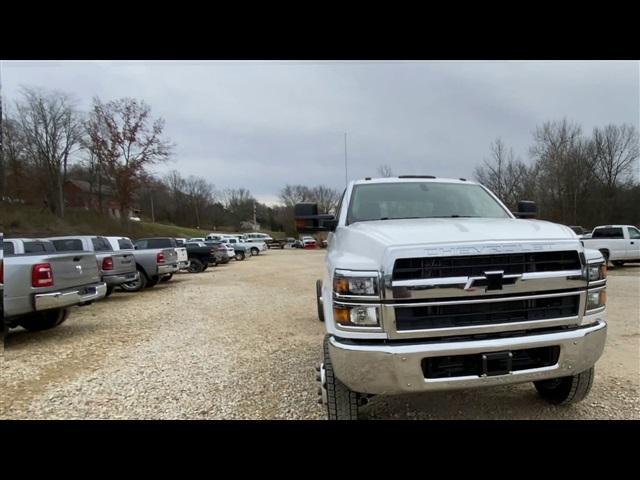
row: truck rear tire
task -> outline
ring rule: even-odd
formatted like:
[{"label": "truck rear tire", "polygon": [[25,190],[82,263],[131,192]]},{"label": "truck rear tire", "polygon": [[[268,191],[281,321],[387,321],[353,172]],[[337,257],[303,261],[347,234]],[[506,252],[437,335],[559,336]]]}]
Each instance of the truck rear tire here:
[{"label": "truck rear tire", "polygon": [[587,396],[591,389],[594,377],[594,366],[590,369],[572,376],[534,382],[535,387],[542,398],[555,405],[566,405],[579,402]]},{"label": "truck rear tire", "polygon": [[50,329],[60,325],[69,317],[69,309],[60,309],[58,310],[49,310],[41,312],[37,312],[26,316],[22,318],[17,323],[28,331],[40,331]]},{"label": "truck rear tire", "polygon": [[322,301],[322,280],[318,279],[316,282],[317,307],[319,321],[323,322],[325,321],[323,308]]},{"label": "truck rear tire", "polygon": [[259,255],[259,249],[255,247],[252,247],[251,250],[251,254],[252,256],[256,256]]},{"label": "truck rear tire", "polygon": [[132,293],[137,292],[145,288],[146,288],[148,279],[146,275],[142,269],[138,268],[139,277],[136,281],[128,282],[121,284],[120,287],[123,291]]},{"label": "truck rear tire", "polygon": [[195,258],[190,261],[190,265],[188,269],[189,274],[190,273],[201,273],[203,270],[203,263],[198,259]]},{"label": "truck rear tire", "polygon": [[237,261],[243,261],[245,258],[245,253],[243,252],[237,252],[235,255],[236,262]]},{"label": "truck rear tire", "polygon": [[622,267],[624,265],[624,261],[613,261],[612,264],[616,267]]},{"label": "truck rear tire", "polygon": [[333,370],[329,352],[329,336],[327,335],[324,340],[324,360],[325,386],[327,393],[327,414],[329,420],[358,420],[359,398],[357,393],[352,391],[337,378]]},{"label": "truck rear tire", "polygon": [[153,276],[147,281],[146,288],[151,288],[158,284],[160,282],[160,278],[158,275],[154,275],[156,276]]}]

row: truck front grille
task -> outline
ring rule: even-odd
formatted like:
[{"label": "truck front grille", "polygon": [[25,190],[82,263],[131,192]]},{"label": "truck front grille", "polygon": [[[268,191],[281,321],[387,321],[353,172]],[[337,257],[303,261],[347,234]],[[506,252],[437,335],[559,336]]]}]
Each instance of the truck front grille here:
[{"label": "truck front grille", "polygon": [[534,298],[492,302],[464,303],[447,305],[395,307],[396,327],[398,331],[452,328],[522,322],[570,317],[578,315],[580,300],[579,294],[567,296],[544,298]]},{"label": "truck front grille", "polygon": [[[491,373],[483,371],[483,363],[482,354],[470,354],[468,355],[462,355],[435,357],[425,358],[422,362],[422,366],[424,377],[428,379],[436,379],[469,376],[478,376]],[[558,361],[560,351],[560,347],[556,346],[534,348],[517,350],[511,351],[512,356],[509,372],[539,368],[555,365]]]},{"label": "truck front grille", "polygon": [[554,251],[552,252],[539,252],[489,255],[411,258],[396,259],[394,266],[392,280],[405,280],[473,276],[483,276],[485,271],[502,270],[506,274],[519,274],[535,272],[544,272],[582,269],[578,251]]}]

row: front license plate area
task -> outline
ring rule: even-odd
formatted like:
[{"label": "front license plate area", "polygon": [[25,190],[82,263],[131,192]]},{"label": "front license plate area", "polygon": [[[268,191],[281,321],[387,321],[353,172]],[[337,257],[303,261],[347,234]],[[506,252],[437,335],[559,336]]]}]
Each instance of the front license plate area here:
[{"label": "front license plate area", "polygon": [[512,370],[512,352],[508,351],[503,352],[495,352],[482,354],[482,376],[492,376],[509,374]]}]

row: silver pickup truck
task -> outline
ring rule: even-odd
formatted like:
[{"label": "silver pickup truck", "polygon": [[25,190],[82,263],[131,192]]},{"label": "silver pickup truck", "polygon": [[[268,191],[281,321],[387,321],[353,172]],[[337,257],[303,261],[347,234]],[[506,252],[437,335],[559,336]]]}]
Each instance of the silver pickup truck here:
[{"label": "silver pickup truck", "polygon": [[136,269],[133,255],[129,252],[115,252],[106,238],[101,236],[62,236],[60,237],[49,237],[48,239],[54,246],[56,251],[61,252],[86,251],[95,253],[102,281],[107,284],[107,289],[106,296],[110,295],[116,287],[126,282],[137,281],[139,274]]},{"label": "silver pickup truck", "polygon": [[4,266],[4,324],[9,328],[20,326],[30,331],[43,330],[55,327],[66,320],[69,312],[68,307],[76,305],[86,305],[106,296],[107,285],[101,281],[95,254],[91,252],[80,252],[58,253],[50,242],[36,239],[18,238],[3,240]]},{"label": "silver pickup truck", "polygon": [[155,286],[160,281],[163,276],[171,275],[179,270],[177,254],[175,248],[148,248],[143,244],[134,249],[133,241],[126,237],[105,237],[115,251],[120,251],[128,253],[134,256],[136,268],[139,273],[138,279],[119,285],[123,290],[129,292],[136,292],[142,289]]}]

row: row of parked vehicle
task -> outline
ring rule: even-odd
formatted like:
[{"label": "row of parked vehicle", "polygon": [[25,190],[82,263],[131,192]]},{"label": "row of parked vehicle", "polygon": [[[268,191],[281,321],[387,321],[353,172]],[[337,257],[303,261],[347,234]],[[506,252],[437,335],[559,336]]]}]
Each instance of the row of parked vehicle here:
[{"label": "row of parked vehicle", "polygon": [[640,229],[632,225],[604,225],[596,226],[591,232],[580,226],[572,226],[570,227],[580,238],[583,245],[588,248],[600,251],[607,263],[611,262],[615,266],[622,266],[627,262],[640,262]]},{"label": "row of parked vehicle", "polygon": [[136,292],[170,280],[176,272],[201,273],[211,266],[228,263],[232,260],[241,261],[266,251],[268,247],[264,241],[258,240],[249,243],[243,235],[220,235],[210,234],[206,238],[190,239],[164,237],[144,238],[133,241],[128,237],[90,235],[62,236],[43,238],[5,238],[2,243],[4,265],[0,265],[0,284],[4,291],[4,328],[14,328],[20,326],[30,331],[46,330],[61,324],[67,319],[70,306],[85,306],[110,295],[117,289],[127,292]]}]

